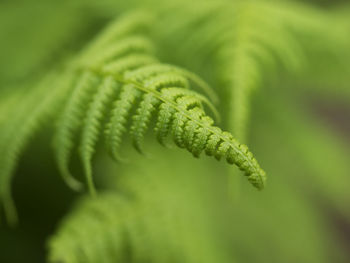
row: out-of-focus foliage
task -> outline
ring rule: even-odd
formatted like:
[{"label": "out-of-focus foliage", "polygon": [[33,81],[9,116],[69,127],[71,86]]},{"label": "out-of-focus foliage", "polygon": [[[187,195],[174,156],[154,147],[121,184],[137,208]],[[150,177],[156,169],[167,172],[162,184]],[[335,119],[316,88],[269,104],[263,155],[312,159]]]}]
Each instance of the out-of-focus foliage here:
[{"label": "out-of-focus foliage", "polygon": [[[219,166],[212,166],[211,173],[207,173],[208,166],[203,165],[203,161],[193,161],[179,152],[170,151],[165,155],[164,150],[157,147],[152,147],[153,163],[141,156],[130,153],[134,158],[132,162],[121,166],[117,169],[106,164],[109,170],[121,173],[126,175],[108,179],[109,190],[95,199],[88,198],[77,204],[75,212],[64,220],[63,227],[50,242],[51,256],[52,261],[76,262],[74,261],[90,262],[109,261],[108,256],[119,262],[213,262],[217,260],[221,262],[230,262],[225,250],[221,247],[221,241],[215,232],[221,226],[215,225],[216,211],[221,211],[221,207],[215,207],[221,195],[219,188],[223,187],[223,178],[216,179]],[[193,171],[189,176],[188,171]],[[175,159],[176,163],[170,160]]]},{"label": "out-of-focus foliage", "polygon": [[[169,1],[149,0],[114,1],[110,0],[40,1],[18,1],[0,2],[0,186],[1,200],[10,223],[16,220],[15,203],[19,212],[19,226],[10,229],[2,219],[0,229],[0,262],[44,262],[46,257],[51,262],[324,262],[348,262],[350,215],[350,157],[349,144],[334,127],[327,127],[316,111],[317,100],[350,105],[350,7],[340,2],[312,1],[308,5],[303,1],[244,0],[195,1],[173,0]],[[256,186],[261,186],[260,169],[250,153],[227,133],[212,127],[212,119],[203,113],[215,114],[213,103],[221,116],[220,126],[248,145],[268,175],[268,186],[262,191],[256,191],[235,175],[238,169],[223,166],[204,156],[198,160],[190,157],[187,152],[159,147],[146,127],[155,126],[157,139],[162,142],[164,135],[171,133],[177,146],[186,148],[196,156],[203,150],[219,159],[223,157],[239,166]],[[93,193],[92,169],[97,187],[97,197],[76,197],[57,179],[59,172],[71,188],[81,188],[80,180],[86,175],[90,189]],[[102,149],[106,147],[116,160],[120,156],[129,159],[122,163],[111,162]],[[128,140],[145,155],[141,155],[130,149]],[[88,78],[96,84],[87,85]],[[105,141],[99,144],[99,137],[104,137]],[[52,152],[56,154],[57,169]]]}]

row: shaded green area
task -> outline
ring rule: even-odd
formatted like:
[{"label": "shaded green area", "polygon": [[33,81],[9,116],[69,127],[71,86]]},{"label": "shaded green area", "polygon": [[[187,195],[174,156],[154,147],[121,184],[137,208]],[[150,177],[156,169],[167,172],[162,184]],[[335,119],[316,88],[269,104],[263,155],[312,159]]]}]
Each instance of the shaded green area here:
[{"label": "shaded green area", "polygon": [[[0,230],[0,262],[44,262],[48,259],[59,262],[133,262],[345,262],[350,261],[349,248],[350,212],[349,208],[350,166],[349,137],[336,120],[336,116],[328,117],[336,121],[327,125],[315,104],[327,102],[334,110],[348,116],[341,120],[349,123],[350,88],[349,83],[350,33],[349,10],[346,1],[310,1],[310,6],[300,5],[295,1],[275,5],[272,1],[256,1],[257,5],[250,5],[240,1],[196,2],[189,4],[184,1],[159,2],[154,0],[122,2],[121,1],[1,1],[0,7],[0,158],[6,159],[8,137],[15,141],[17,127],[6,133],[6,128],[16,123],[16,117],[28,120],[37,104],[37,98],[45,98],[56,89],[58,94],[63,94],[59,101],[52,97],[57,105],[44,123],[28,142],[15,170],[11,186],[20,221],[17,227],[8,227],[2,210]],[[58,86],[50,85],[50,73],[56,78],[107,23],[123,13],[144,6],[157,18],[149,33],[155,44],[155,53],[162,61],[184,67],[199,75],[213,87],[221,102],[217,106],[223,119],[220,125],[245,142],[268,175],[267,188],[257,192],[240,175],[236,167],[227,167],[203,155],[198,161],[187,152],[158,146],[151,134],[147,134],[144,149],[146,156],[140,155],[126,143],[122,145],[122,154],[130,161],[120,164],[112,162],[103,151],[103,142],[97,145],[97,152],[93,162],[94,176],[98,190],[96,199],[74,192],[66,186],[61,178],[54,159],[52,137],[61,107],[68,95]],[[70,168],[75,177],[84,182],[84,177],[79,158],[73,155]]]}]

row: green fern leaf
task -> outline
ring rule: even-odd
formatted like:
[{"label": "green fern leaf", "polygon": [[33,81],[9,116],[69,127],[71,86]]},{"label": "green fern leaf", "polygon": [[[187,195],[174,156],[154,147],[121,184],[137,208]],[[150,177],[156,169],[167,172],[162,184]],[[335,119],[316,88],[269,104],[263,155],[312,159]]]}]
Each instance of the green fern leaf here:
[{"label": "green fern leaf", "polygon": [[68,168],[69,164],[70,154],[74,146],[75,137],[83,123],[84,114],[87,109],[87,106],[91,99],[90,94],[95,91],[99,80],[97,78],[94,74],[88,72],[83,74],[77,85],[77,87],[74,91],[68,102],[62,115],[61,120],[58,124],[55,139],[55,145],[58,165],[63,178],[72,189],[81,190],[81,185],[71,175]]},{"label": "green fern leaf", "polygon": [[119,155],[117,151],[119,147],[122,140],[122,136],[126,131],[126,127],[127,118],[130,117],[132,107],[135,103],[137,97],[141,94],[139,90],[133,87],[133,85],[125,85],[122,90],[120,95],[120,99],[116,101],[111,117],[110,121],[108,125],[108,130],[106,131],[107,137],[106,146],[107,144],[113,158],[117,160],[119,159]]},{"label": "green fern leaf", "polygon": [[[259,167],[254,158],[247,151],[241,151],[241,146],[231,137],[212,126],[213,122],[205,113],[203,103],[216,114],[215,108],[205,97],[190,89],[190,81],[205,91],[207,87],[201,79],[195,75],[179,68],[159,63],[152,54],[151,42],[144,36],[130,37],[125,31],[123,37],[118,38],[116,44],[110,43],[111,47],[104,45],[106,52],[96,59],[88,60],[92,55],[87,56],[83,51],[81,57],[85,58],[85,64],[80,62],[78,70],[84,72],[82,76],[94,76],[94,83],[79,85],[75,88],[62,116],[62,121],[57,131],[56,140],[56,150],[59,166],[65,177],[71,177],[68,173],[68,164],[74,145],[74,138],[81,128],[83,147],[80,154],[82,158],[89,189],[93,194],[95,190],[92,180],[91,161],[93,150],[101,129],[104,125],[105,144],[112,157],[117,160],[121,159],[119,152],[123,137],[129,129],[135,148],[142,152],[141,144],[150,124],[150,120],[155,116],[157,120],[155,124],[156,136],[163,145],[164,139],[171,134],[176,145],[182,148],[187,148],[193,155],[198,157],[201,151],[210,152],[219,159],[223,157],[231,160],[243,170],[257,188],[262,188],[264,184],[265,174]],[[98,87],[97,83],[101,83],[105,78],[109,78],[121,87],[112,94]],[[207,142],[215,143],[212,138],[216,136],[217,140],[215,145],[210,145],[213,149],[207,150]],[[109,116],[108,120],[103,124],[103,116]],[[108,105],[113,101],[112,106],[104,105],[108,97]],[[84,117],[88,125],[82,127]],[[197,132],[202,137],[197,140]],[[205,133],[208,138],[203,138]],[[127,126],[131,122],[130,128]]]},{"label": "green fern leaf", "polygon": [[[229,130],[239,139],[244,141],[247,134],[247,126],[249,122],[250,100],[251,95],[260,87],[268,84],[279,74],[285,71],[294,76],[309,66],[312,61],[312,57],[307,55],[314,49],[320,49],[313,44],[323,42],[328,47],[323,51],[328,53],[331,49],[335,53],[348,41],[338,33],[330,33],[333,37],[326,37],[326,31],[333,31],[340,26],[320,10],[316,10],[305,5],[286,2],[272,4],[268,1],[236,1],[232,3],[224,1],[207,1],[193,11],[190,3],[181,2],[175,7],[169,8],[162,18],[167,21],[166,26],[159,25],[160,34],[163,42],[175,34],[175,42],[167,44],[177,52],[168,54],[173,61],[178,57],[182,59],[188,57],[190,61],[180,62],[202,71],[207,63],[211,64],[207,70],[213,80],[219,84],[217,90],[222,99],[223,109]],[[179,48],[173,43],[182,43]],[[184,17],[181,21],[177,21],[179,16]],[[193,57],[199,58],[194,62]]]},{"label": "green fern leaf", "polygon": [[[78,148],[90,192],[94,193],[91,161],[100,136],[104,130],[106,145],[113,158],[118,159],[120,143],[124,134],[130,132],[134,147],[141,152],[144,138],[151,125],[151,119],[155,118],[155,135],[160,143],[165,144],[165,139],[171,135],[176,145],[186,149],[198,157],[202,151],[218,156],[228,158],[242,169],[249,178],[256,178],[252,181],[259,188],[263,188],[265,174],[259,167],[254,158],[249,154],[240,150],[240,145],[230,137],[225,137],[220,129],[214,128],[212,119],[204,113],[207,108],[217,117],[218,113],[212,103],[198,91],[208,94],[212,101],[216,101],[216,95],[208,85],[198,76],[184,69],[171,65],[160,63],[154,55],[155,47],[147,34],[153,19],[147,14],[136,13],[124,17],[112,23],[88,45],[75,59],[68,61],[65,71],[54,71],[37,89],[33,88],[33,92],[20,107],[16,103],[21,100],[21,92],[10,92],[10,96],[1,103],[2,112],[15,113],[11,121],[0,118],[0,124],[7,127],[0,132],[0,144],[5,157],[0,160],[1,200],[5,199],[9,217],[15,218],[13,206],[10,196],[10,179],[20,155],[32,136],[45,124],[49,123],[60,112],[60,116],[54,136],[54,149],[59,170],[63,178],[70,187],[77,190],[82,189],[82,184],[75,179],[70,172],[70,160],[76,148]],[[27,111],[33,108],[29,118]],[[216,135],[217,139],[215,146],[213,139]],[[223,142],[227,147],[223,149]],[[16,132],[16,137],[12,136]]]},{"label": "green fern leaf", "polygon": [[83,164],[89,188],[93,192],[92,173],[91,160],[95,149],[98,138],[102,128],[103,122],[107,113],[108,108],[111,106],[114,97],[113,95],[118,93],[118,85],[112,77],[110,77],[105,79],[99,88],[92,101],[86,114],[85,123],[82,129],[81,139],[80,144],[80,154]]},{"label": "green fern leaf", "polygon": [[133,116],[133,123],[130,129],[131,135],[133,139],[133,144],[136,149],[141,153],[143,152],[141,144],[145,135],[148,126],[153,114],[156,109],[156,108],[160,102],[157,98],[155,98],[153,94],[147,94],[145,95],[144,95],[136,114],[136,115]]}]

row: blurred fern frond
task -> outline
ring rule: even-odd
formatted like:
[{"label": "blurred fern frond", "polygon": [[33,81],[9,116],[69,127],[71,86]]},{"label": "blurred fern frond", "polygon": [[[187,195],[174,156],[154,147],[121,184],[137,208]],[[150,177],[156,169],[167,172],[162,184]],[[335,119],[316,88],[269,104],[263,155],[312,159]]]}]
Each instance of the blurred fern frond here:
[{"label": "blurred fern frond", "polygon": [[33,136],[44,126],[49,124],[51,120],[55,115],[67,94],[72,75],[68,74],[56,81],[56,73],[48,75],[38,86],[29,87],[25,85],[24,87],[8,94],[5,98],[3,113],[4,118],[1,123],[0,141],[2,156],[0,160],[0,176],[1,186],[0,193],[1,199],[5,206],[9,222],[16,222],[16,214],[12,200],[11,193],[11,177],[18,162],[20,155],[24,150]]},{"label": "blurred fern frond", "polygon": [[[216,87],[222,101],[222,109],[228,129],[238,138],[242,140],[246,139],[248,129],[251,94],[260,87],[273,86],[274,81],[282,74],[294,79],[302,74],[313,71],[326,63],[320,63],[321,59],[326,57],[327,61],[334,59],[346,65],[347,61],[343,56],[347,54],[347,47],[349,43],[349,34],[345,24],[337,20],[337,15],[333,15],[306,5],[290,2],[258,1],[206,1],[198,8],[180,8],[187,3],[179,2],[177,8],[171,7],[164,17],[170,27],[160,25],[158,34],[165,43],[171,34],[176,40],[168,44],[179,53],[165,55],[179,63],[184,63],[209,76],[211,82],[218,83]],[[345,70],[344,65],[340,63],[336,68],[334,63],[334,70]],[[189,57],[185,62],[179,61],[175,57]],[[182,43],[181,48],[174,47],[178,41]],[[185,17],[181,21],[177,21],[177,17]],[[193,62],[192,57],[198,58]],[[303,74],[303,80],[307,78]]]},{"label": "blurred fern frond", "polygon": [[[166,156],[160,146],[152,145],[152,151],[161,163],[152,162],[135,154],[133,159],[128,163],[122,164],[118,169],[119,176],[107,178],[109,190],[95,198],[83,198],[72,208],[72,213],[63,220],[57,231],[51,238],[49,244],[49,259],[53,262],[73,262],[82,260],[86,262],[113,262],[117,261],[128,262],[213,262],[217,259],[221,262],[231,262],[225,255],[225,249],[220,246],[211,227],[213,214],[210,213],[217,197],[212,191],[214,185],[222,185],[212,180],[216,177],[215,173],[205,174],[208,168],[203,165],[207,161],[188,158],[182,155],[180,151],[175,150]],[[181,166],[171,160],[173,157],[181,161]],[[185,172],[196,166],[196,173]],[[224,176],[216,181],[224,181]]]}]

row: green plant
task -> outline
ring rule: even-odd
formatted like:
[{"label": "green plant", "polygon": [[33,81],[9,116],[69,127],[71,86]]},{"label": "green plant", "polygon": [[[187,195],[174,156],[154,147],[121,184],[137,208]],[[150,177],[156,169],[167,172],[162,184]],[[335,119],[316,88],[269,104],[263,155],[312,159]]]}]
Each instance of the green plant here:
[{"label": "green plant", "polygon": [[[313,206],[293,199],[293,192],[303,186],[292,181],[297,175],[271,159],[278,159],[288,167],[293,167],[293,162],[301,162],[296,174],[311,170],[307,178],[298,180],[313,183],[317,193],[330,201],[331,206],[346,217],[347,184],[342,185],[349,167],[342,157],[347,155],[339,146],[332,146],[333,136],[327,137],[322,149],[312,133],[322,134],[322,128],[315,128],[302,118],[293,98],[308,93],[333,94],[327,85],[336,85],[338,93],[348,101],[349,87],[344,77],[350,56],[350,25],[338,9],[331,12],[288,1],[182,1],[134,1],[117,3],[108,0],[84,1],[43,4],[41,12],[46,14],[52,26],[38,31],[39,44],[24,50],[38,55],[22,59],[25,63],[11,66],[0,75],[0,151],[0,198],[9,224],[16,224],[17,216],[10,184],[17,167],[23,166],[21,156],[27,152],[37,153],[36,146],[30,140],[44,133],[52,144],[37,161],[49,159],[48,152],[54,152],[57,169],[67,185],[78,192],[88,189],[91,195],[78,202],[49,242],[49,260],[53,262],[231,262],[233,258],[240,261],[272,260],[261,251],[256,251],[257,259],[238,248],[233,256],[222,244],[241,242],[244,248],[250,248],[247,241],[264,234],[251,223],[252,227],[234,237],[228,233],[217,236],[231,226],[223,218],[231,218],[232,207],[241,217],[236,220],[241,226],[249,218],[256,218],[269,227],[264,212],[235,206],[238,189],[228,189],[226,176],[214,174],[230,174],[231,188],[241,185],[230,169],[219,166],[207,160],[197,161],[174,149],[159,148],[153,137],[163,146],[172,147],[168,137],[178,146],[198,157],[203,153],[236,165],[256,188],[261,189],[265,186],[265,173],[243,142],[257,149],[262,166],[275,173],[284,174],[283,179],[272,179],[272,189],[254,194],[247,188],[249,198],[241,203],[250,206],[258,199],[278,196],[300,214],[300,223],[315,222],[323,227]],[[310,247],[307,255],[283,260],[287,262],[327,262],[327,256],[316,254],[325,244],[316,240],[317,227],[312,225],[309,229]],[[322,156],[314,157],[318,152],[339,156],[330,167],[322,169]],[[283,133],[289,140],[276,147],[272,143]],[[3,5],[10,14],[23,15],[9,3]],[[308,88],[319,83],[319,75],[326,79],[319,90]],[[295,83],[307,85],[308,89],[289,89]],[[143,157],[129,152],[129,141]],[[329,172],[337,169],[336,179],[328,180]],[[111,163],[102,149],[106,149],[110,156],[120,164]],[[5,50],[18,41],[1,44]],[[61,18],[65,13],[71,18],[61,24]],[[211,230],[220,221],[224,229]],[[84,174],[87,187],[80,180]],[[276,262],[282,261],[276,253]],[[333,72],[323,73],[331,67]],[[291,162],[295,154],[298,161]],[[17,59],[10,51],[9,57]]]}]

